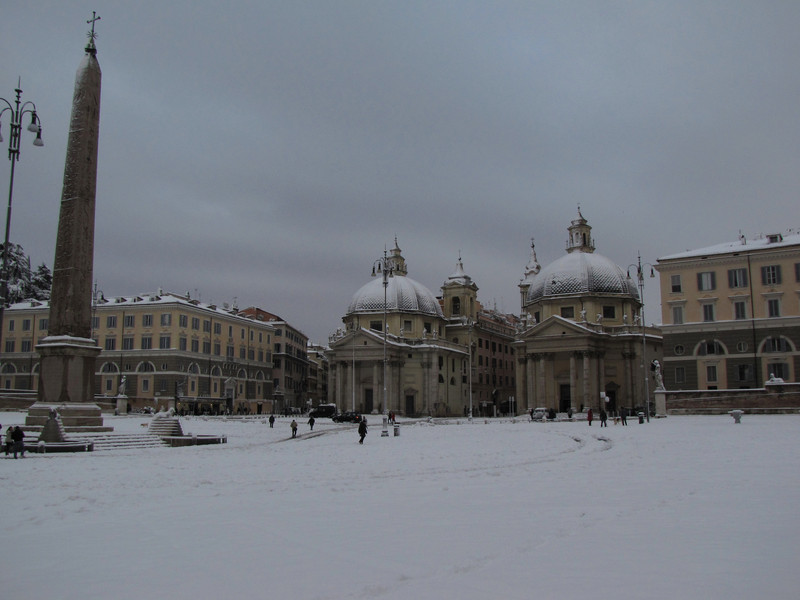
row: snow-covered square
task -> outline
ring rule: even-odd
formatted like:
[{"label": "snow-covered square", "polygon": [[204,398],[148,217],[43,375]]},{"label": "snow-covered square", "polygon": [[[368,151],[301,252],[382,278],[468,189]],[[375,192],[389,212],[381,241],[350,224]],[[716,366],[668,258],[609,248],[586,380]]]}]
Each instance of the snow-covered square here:
[{"label": "snow-covered square", "polygon": [[[264,419],[181,419],[185,433],[227,435],[227,445],[117,450],[90,453],[34,455],[2,460],[2,555],[0,577],[3,598],[115,599],[168,598],[277,598],[322,599],[361,598],[557,599],[800,598],[800,573],[797,568],[800,495],[799,415],[743,417],[738,426],[730,416],[673,417],[604,428],[582,422],[532,423],[526,420],[402,422],[398,436],[381,437],[378,417],[372,416],[365,444],[359,446],[356,426],[319,419],[312,433],[301,417],[298,439],[290,439],[290,419],[280,418],[271,429]],[[117,432],[141,432],[145,417],[105,417]],[[24,413],[0,413],[3,428],[24,421]]]}]

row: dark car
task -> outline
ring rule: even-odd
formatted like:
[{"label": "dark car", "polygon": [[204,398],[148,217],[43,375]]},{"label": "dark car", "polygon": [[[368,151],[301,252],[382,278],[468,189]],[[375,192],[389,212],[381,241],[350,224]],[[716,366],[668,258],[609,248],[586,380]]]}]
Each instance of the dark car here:
[{"label": "dark car", "polygon": [[348,422],[357,423],[361,421],[361,416],[358,412],[346,411],[348,412],[338,413],[331,417],[332,421],[337,422]]},{"label": "dark car", "polygon": [[333,418],[336,413],[336,408],[335,404],[322,404],[315,408],[310,411],[309,416],[313,416],[315,418],[328,417]]}]

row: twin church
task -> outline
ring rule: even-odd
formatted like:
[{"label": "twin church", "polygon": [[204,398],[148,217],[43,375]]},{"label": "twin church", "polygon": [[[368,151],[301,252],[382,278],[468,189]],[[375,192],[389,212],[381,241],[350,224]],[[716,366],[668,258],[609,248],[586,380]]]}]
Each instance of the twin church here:
[{"label": "twin church", "polygon": [[652,391],[647,389],[649,362],[662,355],[662,340],[659,329],[643,327],[640,317],[642,302],[634,280],[611,260],[595,251],[591,227],[579,211],[576,219],[571,221],[566,255],[544,267],[539,264],[533,247],[520,284],[521,316],[501,314],[483,307],[477,298],[478,285],[465,273],[460,257],[455,270],[443,283],[440,297],[409,276],[406,262],[397,243],[385,260],[384,270],[355,293],[343,318],[344,326],[330,338],[328,399],[342,410],[440,416],[490,416],[507,413],[521,413],[540,406],[562,412],[604,408],[612,414],[622,408],[639,409]]}]

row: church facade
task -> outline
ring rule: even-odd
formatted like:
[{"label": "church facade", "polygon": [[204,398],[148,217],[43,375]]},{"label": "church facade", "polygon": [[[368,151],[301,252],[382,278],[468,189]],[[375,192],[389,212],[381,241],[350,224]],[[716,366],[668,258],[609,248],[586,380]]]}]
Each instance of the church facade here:
[{"label": "church facade", "polygon": [[651,374],[651,363],[662,356],[662,340],[659,329],[645,326],[641,321],[642,306],[635,280],[609,259],[596,252],[590,226],[579,210],[577,217],[568,228],[567,254],[542,269],[532,244],[530,259],[519,287],[521,294],[522,322],[515,344],[517,363],[516,394],[521,400],[520,409],[546,408],[561,412],[604,409],[614,415],[622,408],[637,411],[645,407],[645,397],[652,405],[655,383]]}]

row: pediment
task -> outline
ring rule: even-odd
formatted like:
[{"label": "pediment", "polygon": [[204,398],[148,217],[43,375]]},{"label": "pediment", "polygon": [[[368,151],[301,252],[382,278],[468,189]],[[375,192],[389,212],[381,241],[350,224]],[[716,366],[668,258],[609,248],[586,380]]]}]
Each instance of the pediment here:
[{"label": "pediment", "polygon": [[530,340],[538,338],[551,337],[558,337],[566,335],[573,335],[584,336],[592,334],[592,331],[572,321],[559,316],[552,316],[530,329],[522,335],[522,340]]}]

